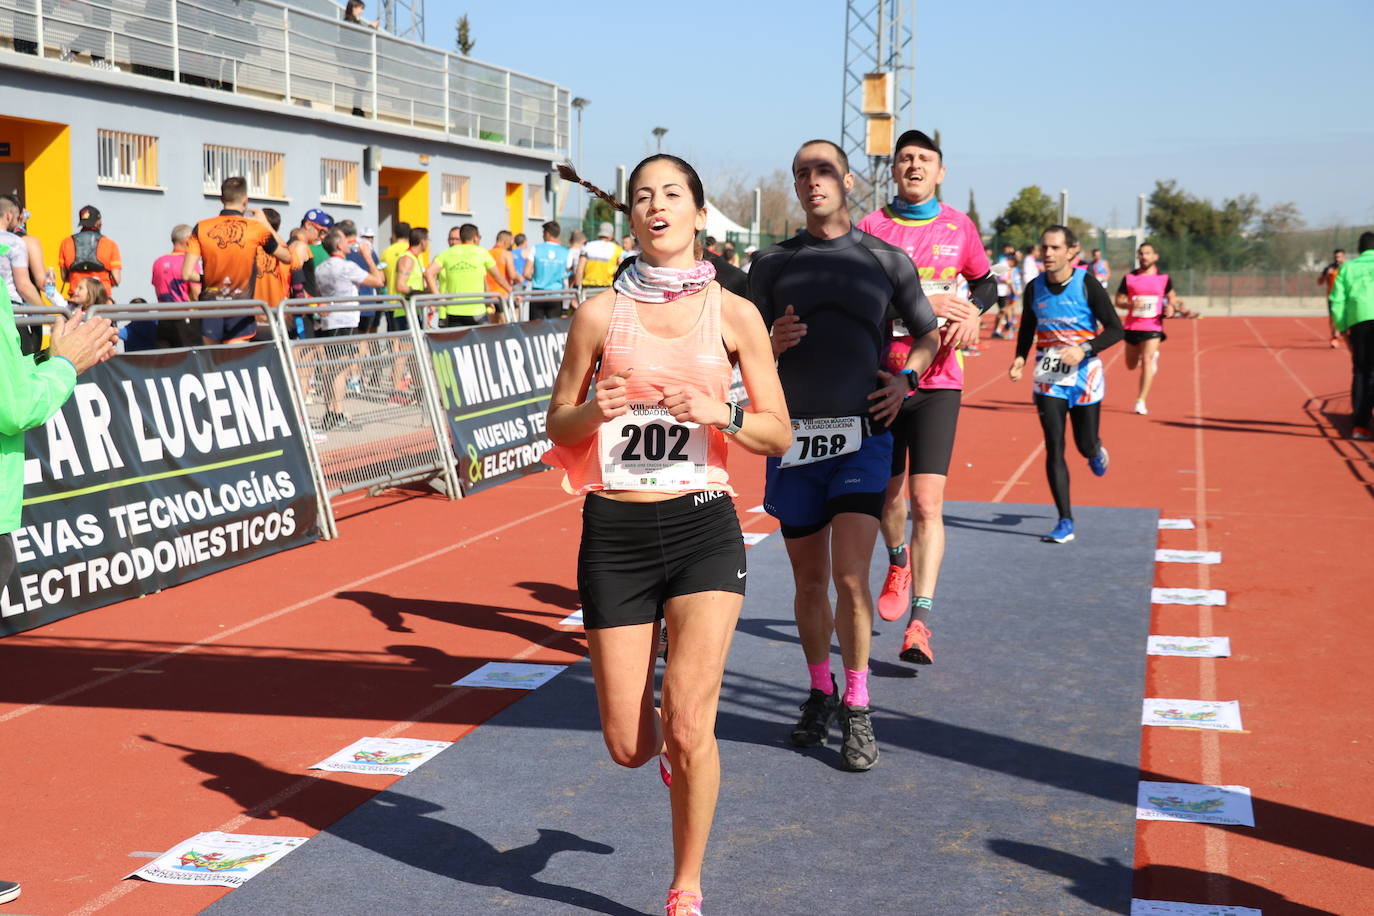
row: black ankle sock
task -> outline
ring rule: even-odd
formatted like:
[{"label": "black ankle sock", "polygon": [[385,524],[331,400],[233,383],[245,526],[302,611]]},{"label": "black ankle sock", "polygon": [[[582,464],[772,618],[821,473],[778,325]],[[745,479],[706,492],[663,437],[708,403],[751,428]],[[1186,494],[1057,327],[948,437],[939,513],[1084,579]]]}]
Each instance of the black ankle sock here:
[{"label": "black ankle sock", "polygon": [[923,623],[927,623],[933,607],[932,599],[928,597],[917,597],[913,599],[909,623],[919,620]]},{"label": "black ankle sock", "polygon": [[900,567],[906,567],[908,563],[908,557],[905,543],[896,548],[887,547],[890,565]]}]

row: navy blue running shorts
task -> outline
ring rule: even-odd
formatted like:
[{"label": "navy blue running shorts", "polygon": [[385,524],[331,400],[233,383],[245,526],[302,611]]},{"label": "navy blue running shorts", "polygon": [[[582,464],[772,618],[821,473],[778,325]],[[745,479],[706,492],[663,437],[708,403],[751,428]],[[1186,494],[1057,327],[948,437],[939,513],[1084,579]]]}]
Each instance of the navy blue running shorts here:
[{"label": "navy blue running shorts", "polygon": [[767,458],[764,509],[779,521],[784,538],[800,538],[819,532],[838,514],[849,512],[870,515],[881,520],[885,491],[890,474],[893,440],[890,431],[865,438],[859,449],[852,453],[794,467],[780,468],[778,457]]}]

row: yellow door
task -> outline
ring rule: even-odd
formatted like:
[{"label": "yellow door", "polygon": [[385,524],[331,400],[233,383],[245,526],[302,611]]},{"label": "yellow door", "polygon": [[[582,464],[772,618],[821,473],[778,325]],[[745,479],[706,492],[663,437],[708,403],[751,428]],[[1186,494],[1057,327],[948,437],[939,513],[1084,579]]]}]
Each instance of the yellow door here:
[{"label": "yellow door", "polygon": [[524,233],[524,199],[525,189],[523,183],[507,183],[506,185],[506,192],[505,197],[507,209],[507,221],[505,227],[515,234]]}]

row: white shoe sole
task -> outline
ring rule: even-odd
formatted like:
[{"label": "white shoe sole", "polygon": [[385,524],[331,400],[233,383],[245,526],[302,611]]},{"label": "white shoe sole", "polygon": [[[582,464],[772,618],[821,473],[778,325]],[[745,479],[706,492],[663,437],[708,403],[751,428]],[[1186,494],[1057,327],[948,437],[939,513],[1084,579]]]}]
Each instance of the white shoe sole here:
[{"label": "white shoe sole", "polygon": [[1042,542],[1061,544],[1070,542],[1074,540],[1075,535],[1071,533],[1062,538],[1055,538],[1047,535],[1042,537]]}]

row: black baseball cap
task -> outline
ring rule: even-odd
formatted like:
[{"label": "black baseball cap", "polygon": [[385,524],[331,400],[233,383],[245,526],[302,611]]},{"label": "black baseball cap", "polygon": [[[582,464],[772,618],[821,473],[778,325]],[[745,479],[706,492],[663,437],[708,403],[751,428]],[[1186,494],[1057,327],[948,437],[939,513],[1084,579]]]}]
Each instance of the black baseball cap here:
[{"label": "black baseball cap", "polygon": [[921,131],[913,129],[909,129],[900,135],[894,147],[894,158],[899,151],[905,147],[910,146],[933,151],[943,160],[943,155],[941,149],[928,135]]},{"label": "black baseball cap", "polygon": [[102,218],[101,213],[97,208],[91,205],[86,205],[79,212],[79,225],[83,228],[93,228]]}]

